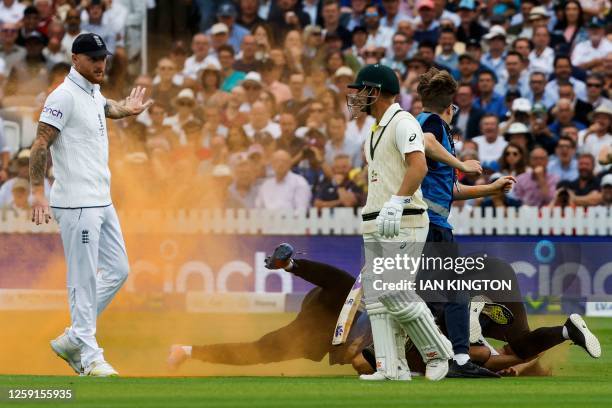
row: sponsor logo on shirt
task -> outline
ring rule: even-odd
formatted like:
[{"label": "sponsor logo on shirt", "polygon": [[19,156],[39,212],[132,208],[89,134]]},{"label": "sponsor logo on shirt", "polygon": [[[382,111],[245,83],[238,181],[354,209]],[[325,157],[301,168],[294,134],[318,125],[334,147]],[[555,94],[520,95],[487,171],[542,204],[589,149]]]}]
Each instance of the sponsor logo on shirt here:
[{"label": "sponsor logo on shirt", "polygon": [[50,114],[50,115],[60,119],[63,117],[63,113],[58,109],[54,109],[54,108],[48,106],[44,106],[44,107],[42,111],[43,114]]}]

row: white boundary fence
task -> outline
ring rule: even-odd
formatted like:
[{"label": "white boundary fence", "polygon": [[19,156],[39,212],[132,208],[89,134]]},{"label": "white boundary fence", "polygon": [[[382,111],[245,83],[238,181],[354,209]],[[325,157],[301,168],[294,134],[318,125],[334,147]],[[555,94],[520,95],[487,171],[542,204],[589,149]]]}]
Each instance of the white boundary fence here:
[{"label": "white boundary fence", "polygon": [[[221,210],[189,210],[167,211],[157,210],[129,211],[121,211],[119,215],[126,233],[224,234],[271,235],[359,235],[361,231],[360,211],[351,208],[325,209],[319,210],[312,208],[305,212],[301,211],[235,210],[231,209]],[[456,235],[517,235],[612,236],[612,209],[607,207],[571,208],[548,208],[520,207],[497,211],[497,216],[493,216],[493,208],[487,208],[484,212],[479,208],[453,209],[451,219]],[[0,233],[58,233],[58,227],[54,221],[46,225],[36,226],[31,222],[29,213],[17,213],[13,211],[0,212]]]}]

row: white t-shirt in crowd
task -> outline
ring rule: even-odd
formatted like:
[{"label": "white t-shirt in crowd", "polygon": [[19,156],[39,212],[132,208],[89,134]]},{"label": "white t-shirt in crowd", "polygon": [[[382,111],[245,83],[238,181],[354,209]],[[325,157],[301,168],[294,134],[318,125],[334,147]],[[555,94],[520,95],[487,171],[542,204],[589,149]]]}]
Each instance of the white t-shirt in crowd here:
[{"label": "white t-shirt in crowd", "polygon": [[22,20],[24,15],[25,5],[15,0],[10,7],[6,7],[3,1],[0,1],[0,23],[16,23]]},{"label": "white t-shirt in crowd", "polygon": [[493,143],[489,143],[483,135],[472,138],[472,140],[477,143],[478,147],[479,160],[484,164],[498,161],[502,154],[504,149],[507,145],[507,141],[502,137],[498,136]]},{"label": "white t-shirt in crowd", "polygon": [[274,139],[278,139],[281,135],[281,129],[279,124],[271,121],[269,121],[267,125],[262,129],[258,131],[254,129],[251,123],[248,123],[243,126],[243,128],[247,136],[252,139],[257,132],[268,132]]}]

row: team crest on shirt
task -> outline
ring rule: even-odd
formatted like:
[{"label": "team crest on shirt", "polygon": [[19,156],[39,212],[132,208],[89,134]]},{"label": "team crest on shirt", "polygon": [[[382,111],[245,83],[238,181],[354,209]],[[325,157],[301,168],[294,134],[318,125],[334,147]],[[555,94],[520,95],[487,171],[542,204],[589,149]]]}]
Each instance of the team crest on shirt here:
[{"label": "team crest on shirt", "polygon": [[373,183],[378,181],[379,177],[379,176],[376,170],[372,170],[371,173],[370,182]]}]

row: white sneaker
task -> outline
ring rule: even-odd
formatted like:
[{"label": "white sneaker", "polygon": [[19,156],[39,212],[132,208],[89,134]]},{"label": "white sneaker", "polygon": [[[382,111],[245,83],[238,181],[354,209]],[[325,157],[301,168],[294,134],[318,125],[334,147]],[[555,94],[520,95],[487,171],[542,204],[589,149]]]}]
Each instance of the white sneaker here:
[{"label": "white sneaker", "polygon": [[599,358],[601,355],[601,346],[597,337],[590,331],[582,317],[577,314],[571,314],[565,324],[570,339],[577,345],[585,349],[590,356],[594,358]]},{"label": "white sneaker", "polygon": [[379,371],[372,374],[363,374],[359,376],[359,380],[370,381],[408,381],[412,380],[410,370],[399,369],[398,374],[398,378],[394,379],[387,377],[383,372]]},{"label": "white sneaker", "polygon": [[172,345],[170,349],[169,355],[167,359],[167,365],[170,370],[176,370],[189,358],[181,345]]},{"label": "white sneaker", "polygon": [[61,358],[68,363],[73,370],[78,374],[82,373],[81,357],[80,352],[80,347],[74,344],[69,340],[68,335],[68,329],[66,329],[64,333],[55,339],[50,341],[50,345],[55,354]]},{"label": "white sneaker", "polygon": [[448,360],[444,359],[433,359],[428,362],[426,366],[426,370],[425,375],[426,378],[432,381],[438,381],[446,377],[448,372],[449,368]]},{"label": "white sneaker", "polygon": [[119,375],[117,371],[108,363],[105,361],[95,361],[90,364],[84,371],[84,375],[88,376],[97,377],[115,377]]}]

